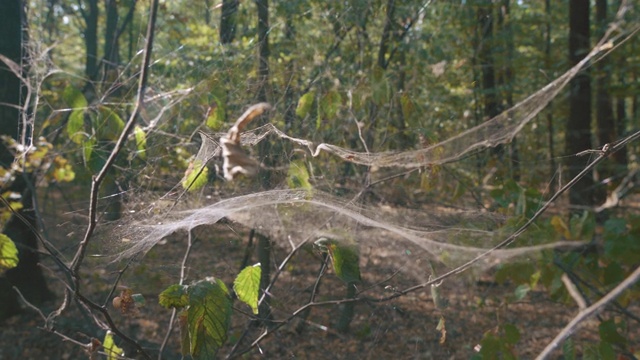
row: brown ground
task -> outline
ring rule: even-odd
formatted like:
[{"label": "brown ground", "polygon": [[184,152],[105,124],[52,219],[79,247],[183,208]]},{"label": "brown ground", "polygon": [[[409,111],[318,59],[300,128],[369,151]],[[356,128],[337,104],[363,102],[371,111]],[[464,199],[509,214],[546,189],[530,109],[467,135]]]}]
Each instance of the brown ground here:
[{"label": "brown ground", "polygon": [[[508,300],[513,293],[515,285],[499,285],[492,282],[490,274],[467,274],[445,281],[440,287],[440,293],[449,302],[442,313],[434,308],[428,288],[385,303],[362,303],[357,305],[350,331],[344,334],[334,330],[340,307],[317,307],[312,310],[301,333],[295,331],[297,320],[268,337],[242,358],[256,359],[470,359],[485,333],[497,331],[504,324],[514,324],[522,335],[514,350],[518,358],[533,359],[577,312],[576,304],[559,304],[550,300],[543,289],[530,292],[524,300],[516,303]],[[179,237],[173,237],[152,250],[142,262],[129,269],[120,284],[146,296],[146,306],[133,315],[122,315],[110,307],[115,321],[123,332],[140,341],[155,357],[168,327],[170,312],[157,304],[157,295],[161,290],[178,281],[179,267],[185,248],[185,241]],[[44,323],[34,311],[27,310],[3,324],[0,339],[0,360],[25,359],[88,359],[84,349],[40,328]],[[238,271],[247,241],[246,229],[231,223],[198,231],[188,270],[188,280],[199,279],[205,276],[215,276],[230,284]],[[274,318],[282,319],[307,301],[320,265],[319,255],[311,251],[301,251],[282,274],[273,293]],[[83,343],[89,343],[92,337],[103,338],[104,330],[99,329],[74,304],[69,311],[57,319],[56,331]],[[84,274],[84,288],[91,299],[99,303],[109,303],[111,299],[105,299],[115,278],[115,273],[105,270],[97,258],[88,258]],[[388,278],[395,272],[397,265],[388,264],[388,254],[374,248],[367,250],[362,269],[364,288]],[[223,359],[246,328],[248,308],[236,300],[229,345],[220,351]],[[419,279],[400,273],[383,284],[375,286],[367,292],[368,296],[377,297],[389,294],[388,286],[400,289],[419,283]],[[336,299],[344,296],[345,288],[330,269],[321,283],[318,300]],[[591,320],[574,335],[579,354],[582,344],[599,342],[597,321]],[[166,359],[179,359],[179,333],[175,330],[164,353]],[[628,319],[630,349],[640,349],[640,325]],[[56,302],[43,307],[46,313],[60,303],[61,289],[57,271],[48,271],[51,287],[59,296]],[[441,313],[446,323],[446,339],[441,345],[442,333],[436,329]],[[286,249],[276,249],[273,254],[278,263],[285,257]],[[250,329],[247,339],[254,339],[262,329]],[[68,232],[64,226],[55,229],[62,240]],[[630,308],[639,314],[638,304]],[[245,341],[239,348],[244,349],[249,343]],[[77,233],[67,239],[77,238]]]}]

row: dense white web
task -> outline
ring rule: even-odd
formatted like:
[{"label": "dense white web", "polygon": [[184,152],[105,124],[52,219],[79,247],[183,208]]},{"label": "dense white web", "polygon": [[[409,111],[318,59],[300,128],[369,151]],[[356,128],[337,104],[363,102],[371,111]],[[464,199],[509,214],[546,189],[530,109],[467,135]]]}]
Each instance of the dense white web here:
[{"label": "dense white web", "polygon": [[[420,210],[391,210],[376,206],[370,207],[360,206],[351,199],[344,199],[320,190],[273,189],[237,196],[228,195],[208,197],[219,201],[202,199],[191,201],[185,191],[171,206],[152,217],[135,216],[118,225],[117,238],[127,240],[114,248],[118,259],[144,254],[168,235],[214,224],[225,218],[266,235],[281,246],[294,248],[304,242],[312,242],[328,231],[355,239],[361,243],[367,242],[382,246],[410,243],[425,251],[430,259],[452,266],[456,266],[485,252],[504,239],[505,233],[493,231],[506,220],[501,216],[477,212],[446,211],[437,215]],[[508,143],[586,66],[606,55],[615,46],[637,30],[637,24],[627,30],[623,21],[616,22],[582,61],[536,92],[494,118],[443,141],[422,149],[400,152],[359,152],[327,143],[315,144],[311,141],[290,136],[270,123],[242,133],[243,127],[251,127],[251,119],[267,110],[268,105],[259,105],[259,114],[248,115],[251,109],[246,112],[229,132],[202,136],[202,144],[194,160],[211,165],[222,157],[224,176],[230,181],[238,173],[253,176],[259,163],[251,158],[247,149],[275,136],[307,151],[313,158],[326,151],[343,161],[367,166],[371,168],[389,168],[392,173],[433,165],[454,162],[476,151]],[[492,264],[519,256],[530,256],[534,251],[551,248],[583,246],[581,241],[536,244],[510,249],[495,250],[484,260],[483,264]]]}]

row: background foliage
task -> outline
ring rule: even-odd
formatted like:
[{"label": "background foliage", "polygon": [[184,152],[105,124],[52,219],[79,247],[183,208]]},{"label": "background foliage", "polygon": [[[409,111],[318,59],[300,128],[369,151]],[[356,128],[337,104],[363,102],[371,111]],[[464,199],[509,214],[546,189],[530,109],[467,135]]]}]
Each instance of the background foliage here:
[{"label": "background foliage", "polygon": [[[80,286],[94,275],[100,284],[91,284],[91,299],[77,300],[96,328],[84,331],[89,338],[100,339],[91,350],[115,359],[125,349],[126,356],[149,356],[165,349],[171,330],[162,344],[147,345],[144,338],[116,328],[109,314],[120,312],[127,317],[139,316],[145,302],[157,302],[174,313],[146,314],[167,317],[168,325],[180,327],[180,351],[198,359],[214,358],[222,348],[232,356],[259,348],[259,342],[296,317],[306,320],[315,304],[342,306],[335,330],[348,335],[356,304],[373,300],[362,295],[366,286],[392,287],[388,279],[375,284],[361,266],[369,261],[363,249],[369,246],[411,252],[408,246],[382,240],[363,224],[342,223],[308,244],[295,246],[286,234],[267,231],[259,219],[239,220],[223,214],[235,231],[250,234],[245,249],[225,258],[206,254],[227,272],[187,271],[194,228],[163,240],[189,237],[181,267],[167,260],[160,249],[109,263],[137,237],[123,237],[122,228],[139,235],[138,229],[172,222],[183,210],[198,209],[220,200],[271,189],[300,189],[303,200],[312,200],[316,191],[339,198],[347,208],[404,226],[443,228],[442,242],[488,249],[513,233],[536,214],[552,194],[572,177],[575,154],[568,139],[578,130],[570,127],[572,87],[562,92],[509,142],[451,163],[425,166],[404,171],[355,164],[330,155],[314,157],[293,142],[255,131],[244,149],[263,166],[256,177],[225,182],[216,142],[250,104],[267,101],[276,109],[254,123],[252,129],[268,122],[291,137],[329,144],[368,154],[426,149],[496,117],[563,74],[574,64],[570,55],[570,5],[587,7],[592,46],[612,20],[621,2],[600,0],[590,9],[588,1],[387,1],[371,0],[331,1],[302,0],[266,2],[160,1],[143,107],[136,98],[151,1],[121,0],[35,0],[24,2],[29,36],[24,45],[30,61],[24,70],[32,96],[27,101],[33,134],[33,147],[25,152],[19,140],[3,139],[16,161],[0,168],[1,192],[6,204],[0,211],[2,226],[21,208],[20,192],[10,188],[22,174],[33,174],[41,235],[51,246],[43,260],[68,271],[86,228],[86,217],[90,183],[102,170],[133,113],[138,119],[115,163],[107,169],[99,194],[97,232],[89,247],[91,265],[119,274],[114,280],[83,268],[55,275],[64,279],[62,290],[78,298]],[[562,198],[520,237],[518,245],[533,247],[567,240],[567,249],[534,250],[480,267],[469,277],[488,277],[493,284],[510,286],[504,305],[521,302],[536,292],[571,309],[577,301],[583,309],[601,298],[638,268],[640,227],[637,192],[638,144],[632,142],[586,176],[592,184]],[[593,86],[593,118],[582,119],[587,132],[578,134],[597,149],[638,131],[640,119],[638,108],[640,59],[638,36],[631,36],[582,73]],[[565,359],[638,357],[638,285],[628,289],[599,316],[598,342],[566,341],[563,348]],[[283,258],[297,256],[298,247],[311,256],[321,269],[312,275],[301,305],[291,300],[284,305],[268,291],[282,272],[296,273],[292,266],[278,268]],[[494,327],[474,340],[478,347],[464,353],[473,359],[518,358],[520,341],[527,328],[497,320]],[[274,209],[281,227],[312,227],[316,224],[298,219],[324,216],[309,203]],[[460,254],[439,249],[436,257],[420,263],[421,271],[434,277],[468,260]],[[8,235],[0,234],[0,269],[16,267],[16,248]],[[446,342],[446,301],[431,288],[441,343]],[[339,279],[336,296],[316,299],[328,270]],[[64,312],[46,317],[44,328],[53,333]],[[58,234],[52,224],[70,220],[69,236]],[[249,208],[246,213],[269,223],[275,217]],[[265,332],[238,331],[243,320]],[[392,271],[414,272],[415,268],[391,262]],[[85,343],[70,331],[59,336]],[[260,264],[250,266],[253,246]],[[421,273],[408,276],[419,285]],[[399,290],[387,300],[406,294]]]}]

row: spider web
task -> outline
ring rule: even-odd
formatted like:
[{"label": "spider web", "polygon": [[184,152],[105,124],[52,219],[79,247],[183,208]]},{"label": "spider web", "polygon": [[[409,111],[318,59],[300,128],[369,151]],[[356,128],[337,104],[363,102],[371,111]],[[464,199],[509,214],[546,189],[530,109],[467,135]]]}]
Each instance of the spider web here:
[{"label": "spider web", "polygon": [[[225,219],[265,234],[281,246],[292,249],[330,233],[335,238],[353,238],[360,242],[374,243],[378,246],[403,249],[404,244],[410,244],[424,251],[426,257],[449,266],[456,266],[483,253],[504,238],[504,233],[493,230],[506,221],[505,216],[478,211],[435,211],[430,213],[423,210],[396,209],[364,205],[357,200],[359,194],[350,200],[319,189],[307,190],[274,188],[260,191],[243,181],[239,184],[227,184],[217,187],[216,193],[199,193],[194,196],[176,188],[162,198],[166,205],[159,206],[156,200],[151,207],[133,209],[137,214],[118,224],[115,238],[126,242],[111,241],[108,252],[115,253],[116,260],[144,254],[169,235],[189,231],[197,227],[213,225]],[[604,36],[582,61],[548,84],[496,117],[445,140],[421,149],[399,152],[360,152],[328,143],[317,143],[289,135],[270,122],[240,134],[241,147],[237,151],[245,149],[247,158],[251,157],[251,148],[275,137],[315,158],[325,152],[345,162],[368,166],[371,170],[385,168],[384,176],[401,174],[408,169],[416,169],[455,162],[475,152],[509,142],[553,100],[584,67],[608,54],[618,44],[637,30],[637,24],[627,24],[620,20],[624,14],[620,13],[617,22],[612,25]],[[489,265],[549,248],[583,246],[579,241],[567,242],[562,241],[493,251],[482,263]],[[225,132],[202,136],[200,148],[194,161],[215,166],[225,154],[221,145],[229,135]],[[166,113],[167,109],[177,104],[194,89],[188,89],[181,92],[165,94],[165,101],[147,128],[152,128]],[[267,171],[274,171],[263,164]],[[374,181],[377,172],[372,171]]]}]

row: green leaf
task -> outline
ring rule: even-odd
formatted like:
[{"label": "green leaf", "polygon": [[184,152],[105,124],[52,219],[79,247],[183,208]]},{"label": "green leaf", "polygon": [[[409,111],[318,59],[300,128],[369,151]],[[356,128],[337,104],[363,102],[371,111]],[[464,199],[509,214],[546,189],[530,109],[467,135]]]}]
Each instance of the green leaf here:
[{"label": "green leaf", "polygon": [[348,284],[361,281],[361,277],[359,265],[359,253],[356,244],[345,240],[341,241],[330,240],[327,245],[327,248],[331,256],[332,264],[337,275],[340,279]]},{"label": "green leaf", "polygon": [[523,299],[528,293],[531,289],[529,285],[527,284],[522,284],[517,287],[514,292],[514,297],[516,301],[519,301]]},{"label": "green leaf", "polygon": [[260,262],[252,266],[248,266],[239,273],[234,282],[234,290],[238,297],[238,299],[251,307],[254,314],[258,314],[258,302],[261,272]]},{"label": "green leaf", "polygon": [[608,343],[612,344],[616,344],[624,347],[627,343],[627,339],[618,333],[617,326],[614,320],[610,319],[603,322],[599,325],[599,332],[601,340]]},{"label": "green leaf", "polygon": [[182,185],[185,190],[191,191],[195,191],[201,188],[206,185],[208,177],[208,168],[202,164],[200,160],[196,160],[190,164],[189,167],[185,173],[185,176],[182,181]]},{"label": "green leaf", "polygon": [[62,97],[65,102],[72,110],[69,117],[66,128],[66,131],[72,141],[77,144],[81,143],[85,134],[84,129],[84,114],[88,106],[88,102],[80,90],[68,84],[63,91]]},{"label": "green leaf", "polygon": [[206,126],[216,131],[221,129],[225,122],[225,109],[223,104],[217,97],[213,96],[213,101],[211,105],[207,114]]},{"label": "green leaf", "polygon": [[616,353],[610,343],[609,343],[605,341],[601,341],[599,345],[598,350],[600,357],[603,360],[616,360]]},{"label": "green leaf", "polygon": [[188,290],[188,286],[177,284],[175,284],[170,286],[162,292],[159,296],[159,304],[166,308],[181,308],[187,306],[189,302]]},{"label": "green leaf", "polygon": [[134,302],[136,308],[138,308],[142,307],[146,304],[146,300],[142,294],[131,294],[131,298]]},{"label": "green leaf", "polygon": [[125,123],[116,112],[105,106],[99,106],[99,116],[97,117],[96,128],[96,134],[99,140],[103,140],[116,141],[119,137],[124,128]]},{"label": "green leaf", "polygon": [[86,108],[88,105],[88,103],[82,92],[77,88],[71,85],[67,85],[63,91],[62,97],[66,104],[70,107],[74,109],[82,108]]},{"label": "green leaf", "polygon": [[4,234],[0,234],[0,271],[13,268],[17,266],[19,261],[18,256],[18,251],[14,243],[8,236]]},{"label": "green leaf", "polygon": [[190,340],[188,324],[188,315],[186,310],[184,310],[179,313],[178,317],[178,321],[180,329],[181,341],[181,352],[184,358],[185,357],[190,354]]},{"label": "green leaf", "polygon": [[309,181],[310,177],[304,162],[305,161],[297,160],[290,163],[287,176],[287,183],[290,189],[299,189],[312,190],[312,186]]},{"label": "green leaf", "polygon": [[501,341],[494,335],[490,332],[486,332],[480,344],[481,345],[480,354],[482,357],[482,359],[498,359],[498,354],[501,349]]},{"label": "green leaf", "polygon": [[84,109],[77,109],[72,111],[67,122],[66,131],[69,137],[73,142],[77,144],[81,144],[83,140],[87,135],[84,129]]},{"label": "green leaf", "polygon": [[575,345],[572,338],[568,338],[564,343],[562,347],[563,352],[563,356],[565,360],[575,360],[576,356]]},{"label": "green leaf", "polygon": [[521,336],[519,331],[515,325],[511,324],[506,324],[503,326],[504,336],[504,340],[509,344],[515,344],[519,341]]},{"label": "green leaf", "polygon": [[144,131],[141,127],[137,126],[134,129],[134,133],[136,142],[136,146],[138,154],[139,157],[144,160],[146,159],[146,150],[147,144],[146,139],[146,135]]},{"label": "green leaf", "polygon": [[225,285],[219,280],[212,281],[208,279],[197,283],[189,287],[189,306],[187,310],[187,324],[190,344],[189,348],[191,356],[195,359],[213,359],[219,348],[223,345],[227,338],[228,329],[230,324],[231,308],[231,302]]},{"label": "green leaf", "polygon": [[317,128],[321,128],[323,124],[322,121],[325,120],[332,124],[335,118],[342,103],[342,99],[339,93],[335,90],[331,90],[322,97],[320,101],[320,115],[317,122]]},{"label": "green leaf", "polygon": [[103,345],[104,349],[107,354],[107,360],[117,360],[120,356],[124,356],[124,350],[120,348],[115,344],[111,331],[107,331],[104,338]]},{"label": "green leaf", "polygon": [[404,92],[403,92],[400,97],[401,110],[402,110],[403,117],[405,121],[406,122],[412,118],[416,110],[416,106],[413,100],[409,97],[408,93]]},{"label": "green leaf", "polygon": [[311,90],[303,95],[300,98],[295,112],[297,116],[301,118],[305,118],[310,112],[315,99],[316,94],[315,90]]},{"label": "green leaf", "polygon": [[90,137],[87,141],[83,141],[82,144],[82,148],[83,152],[82,154],[85,167],[87,167],[90,162],[94,147],[96,143],[96,141],[94,137]]}]

